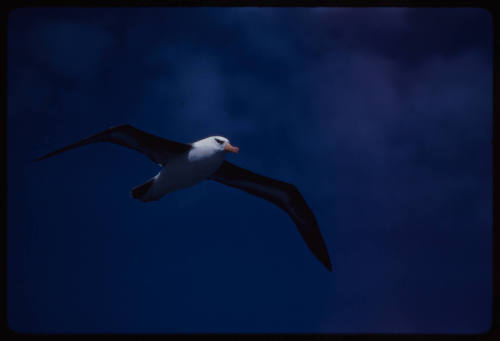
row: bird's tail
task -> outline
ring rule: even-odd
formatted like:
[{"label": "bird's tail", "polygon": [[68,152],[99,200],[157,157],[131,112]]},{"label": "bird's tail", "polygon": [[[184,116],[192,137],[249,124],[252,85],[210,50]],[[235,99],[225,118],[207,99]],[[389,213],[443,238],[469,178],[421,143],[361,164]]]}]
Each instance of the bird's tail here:
[{"label": "bird's tail", "polygon": [[133,198],[138,199],[145,202],[146,201],[151,201],[149,200],[148,200],[146,195],[149,190],[154,182],[154,178],[151,178],[146,182],[142,184],[135,187],[131,190],[131,194]]}]

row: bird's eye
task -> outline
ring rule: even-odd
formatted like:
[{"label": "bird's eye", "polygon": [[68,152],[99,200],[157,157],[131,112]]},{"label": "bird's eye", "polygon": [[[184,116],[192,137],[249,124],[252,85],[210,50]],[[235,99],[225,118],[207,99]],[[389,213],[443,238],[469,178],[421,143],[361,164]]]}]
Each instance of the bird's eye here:
[{"label": "bird's eye", "polygon": [[222,144],[224,143],[224,141],[216,138],[217,139],[215,139],[217,143]]}]

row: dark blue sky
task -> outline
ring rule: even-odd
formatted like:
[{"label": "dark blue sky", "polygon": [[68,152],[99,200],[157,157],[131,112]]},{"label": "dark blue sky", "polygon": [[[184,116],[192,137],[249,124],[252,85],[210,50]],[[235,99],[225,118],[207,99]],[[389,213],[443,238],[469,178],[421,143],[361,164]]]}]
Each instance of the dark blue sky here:
[{"label": "dark blue sky", "polygon": [[[9,326],[20,332],[112,332],[157,333],[186,332],[375,333],[474,333],[486,331],[491,325],[492,103],[492,24],[490,14],[482,9],[332,8],[86,8],[17,9],[8,18],[8,186],[7,297]],[[240,148],[240,154],[227,157],[237,165],[296,185],[314,211],[331,256],[334,272],[328,272],[309,251],[289,217],[272,204],[212,181],[165,196],[161,201],[145,204],[132,199],[128,191],[157,173],[158,167],[143,155],[114,145],[92,145],[34,164],[33,158],[122,122],[178,142],[191,142],[210,135],[224,135]]]}]

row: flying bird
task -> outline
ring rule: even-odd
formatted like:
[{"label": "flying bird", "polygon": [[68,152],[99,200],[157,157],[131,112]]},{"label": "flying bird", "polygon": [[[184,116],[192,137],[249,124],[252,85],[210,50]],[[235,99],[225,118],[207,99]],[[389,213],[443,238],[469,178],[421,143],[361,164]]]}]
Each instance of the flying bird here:
[{"label": "flying bird", "polygon": [[239,148],[232,145],[227,138],[220,136],[213,136],[205,138],[190,144],[176,142],[147,133],[128,124],[123,124],[105,130],[77,142],[35,159],[37,161],[48,158],[66,151],[92,143],[101,142],[106,142],[115,144],[138,151],[146,155],[154,162],[162,166],[159,173],[144,183],[135,187],[131,191],[132,197],[144,202],[156,201],[170,192],[192,186],[204,180],[212,180],[241,190],[275,204],[289,215],[295,224],[310,250],[328,270],[332,272],[332,267],[328,252],[314,215],[302,196],[295,186],[291,184],[260,175],[235,165],[225,160],[226,152],[239,153]]}]

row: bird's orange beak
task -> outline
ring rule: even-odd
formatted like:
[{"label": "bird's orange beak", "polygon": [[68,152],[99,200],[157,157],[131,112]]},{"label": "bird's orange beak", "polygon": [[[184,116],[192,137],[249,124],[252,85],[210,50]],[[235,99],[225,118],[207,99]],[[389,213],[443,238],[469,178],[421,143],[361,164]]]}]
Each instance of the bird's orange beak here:
[{"label": "bird's orange beak", "polygon": [[224,150],[227,151],[232,152],[236,154],[239,153],[239,148],[234,146],[232,146],[229,142],[225,145]]}]

